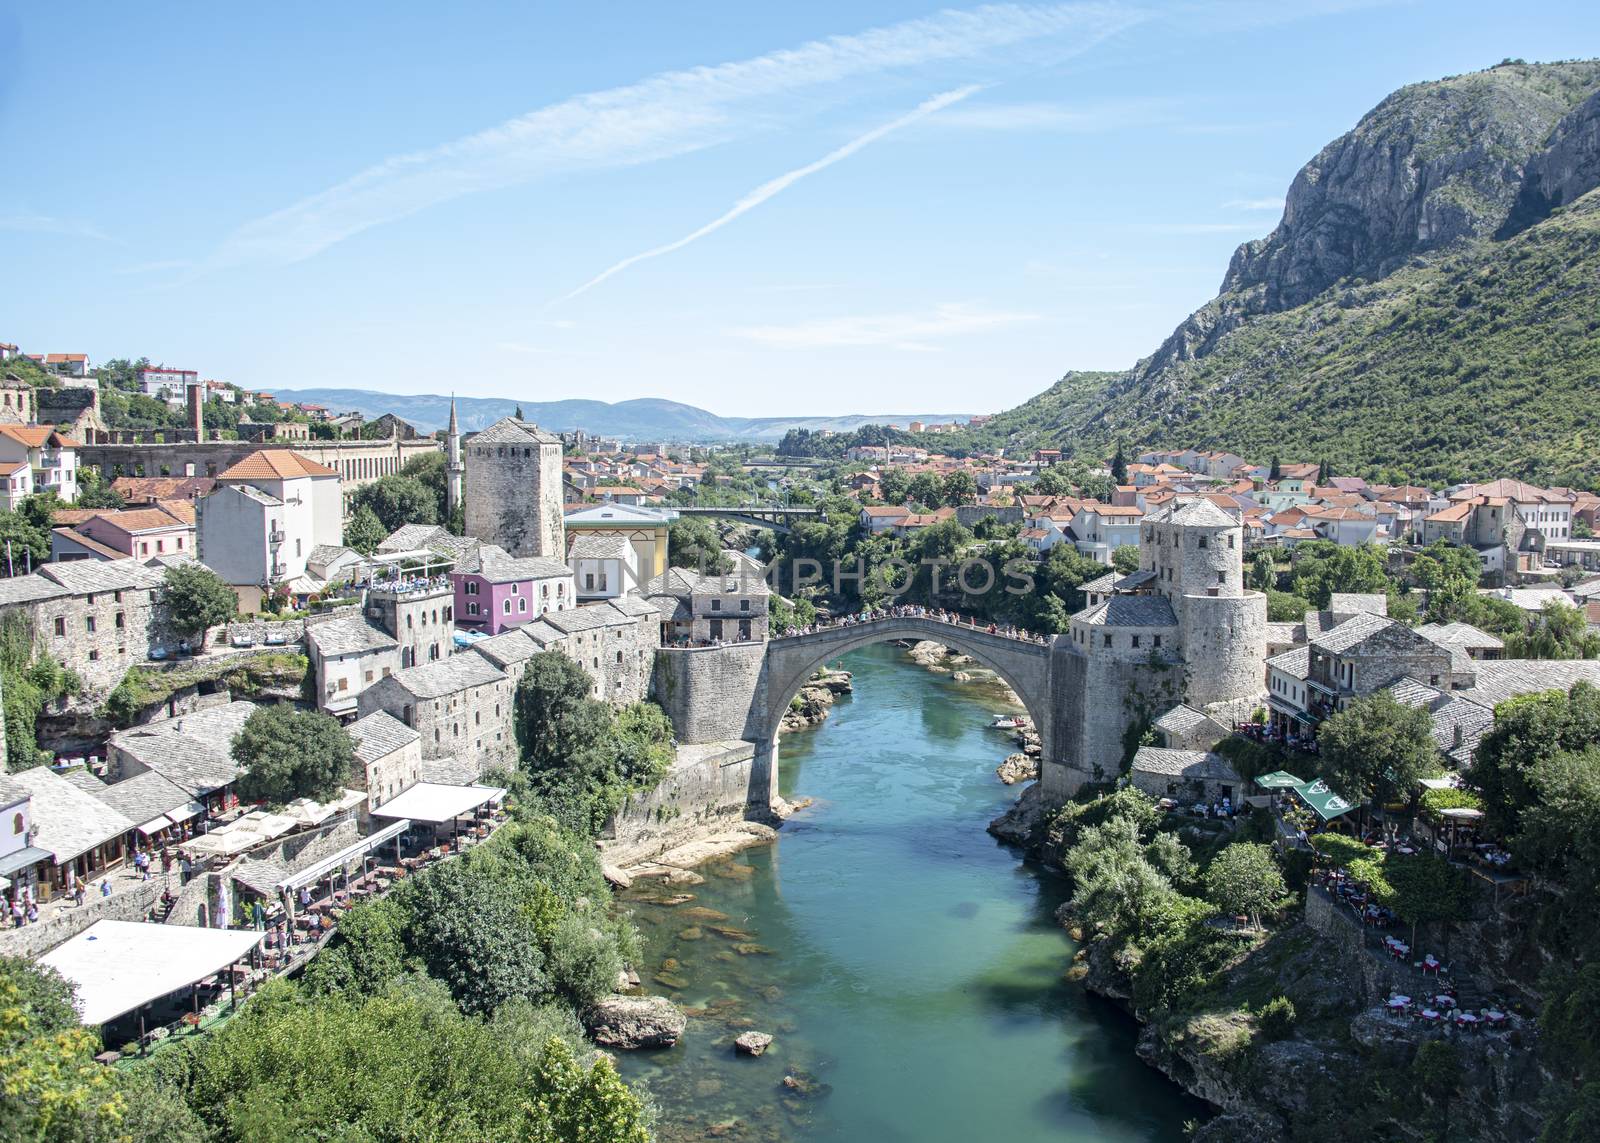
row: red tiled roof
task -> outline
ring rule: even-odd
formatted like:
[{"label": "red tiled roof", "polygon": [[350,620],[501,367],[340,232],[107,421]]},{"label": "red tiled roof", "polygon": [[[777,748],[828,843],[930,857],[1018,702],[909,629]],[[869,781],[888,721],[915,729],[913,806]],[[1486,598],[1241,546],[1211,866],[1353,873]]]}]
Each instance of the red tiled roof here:
[{"label": "red tiled roof", "polygon": [[223,472],[219,478],[225,480],[270,479],[289,479],[303,477],[338,476],[336,471],[288,449],[263,449],[251,454]]}]

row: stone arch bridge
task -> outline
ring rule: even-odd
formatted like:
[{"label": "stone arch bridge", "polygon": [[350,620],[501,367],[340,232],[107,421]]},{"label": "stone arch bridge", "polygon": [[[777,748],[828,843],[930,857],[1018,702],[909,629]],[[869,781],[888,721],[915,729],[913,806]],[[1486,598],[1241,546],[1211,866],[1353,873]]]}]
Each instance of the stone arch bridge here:
[{"label": "stone arch bridge", "polygon": [[884,618],[823,628],[803,634],[774,637],[768,641],[744,735],[755,742],[756,753],[750,779],[749,800],[752,809],[774,805],[778,796],[779,725],[793,698],[818,668],[853,651],[877,643],[901,640],[937,642],[969,657],[1004,680],[1020,698],[1041,737],[1041,789],[1049,803],[1062,802],[1079,783],[1072,779],[1058,750],[1062,729],[1057,722],[1060,706],[1053,701],[1053,663],[1062,656],[1071,658],[1070,641],[1058,635],[1045,642],[989,632],[986,627],[948,622],[922,616],[890,616]]}]

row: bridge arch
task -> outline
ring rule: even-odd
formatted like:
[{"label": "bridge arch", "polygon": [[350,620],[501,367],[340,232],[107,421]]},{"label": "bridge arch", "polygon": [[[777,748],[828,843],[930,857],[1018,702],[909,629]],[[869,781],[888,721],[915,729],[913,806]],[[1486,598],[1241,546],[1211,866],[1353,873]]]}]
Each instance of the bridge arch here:
[{"label": "bridge arch", "polygon": [[1033,642],[991,633],[984,629],[915,616],[885,618],[769,640],[763,677],[764,692],[753,731],[757,750],[749,798],[753,808],[777,805],[779,766],[778,729],[790,703],[818,668],[853,651],[879,643],[910,639],[934,641],[969,657],[998,676],[1017,694],[1041,737],[1041,769],[1055,760],[1050,702],[1051,644]]}]

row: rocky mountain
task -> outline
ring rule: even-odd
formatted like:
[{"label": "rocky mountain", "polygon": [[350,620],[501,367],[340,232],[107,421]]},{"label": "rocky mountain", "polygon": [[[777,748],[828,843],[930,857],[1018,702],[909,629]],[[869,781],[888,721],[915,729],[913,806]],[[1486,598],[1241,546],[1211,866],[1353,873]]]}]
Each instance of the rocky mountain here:
[{"label": "rocky mountain", "polygon": [[1482,72],[1409,86],[1391,95],[1303,167],[1288,190],[1283,218],[1271,234],[1236,250],[1216,297],[1196,311],[1151,355],[1123,374],[1069,374],[1047,393],[995,418],[977,437],[1102,450],[1115,438],[1131,444],[1224,447],[1264,459],[1272,452],[1331,461],[1341,469],[1430,479],[1518,472],[1545,478],[1595,473],[1593,414],[1600,376],[1600,60],[1536,65],[1509,62]]},{"label": "rocky mountain", "polygon": [[[633,441],[724,441],[775,442],[794,427],[849,432],[864,424],[908,423],[914,419],[930,423],[966,422],[971,414],[934,414],[813,416],[748,418],[723,417],[692,405],[661,399],[635,399],[613,403],[591,400],[540,402],[464,397],[457,399],[458,420],[463,431],[476,431],[514,413],[520,405],[526,418],[554,432],[582,429],[593,434]],[[298,390],[273,388],[280,399],[321,404],[340,411],[355,410],[370,418],[392,411],[424,432],[431,432],[446,427],[451,397],[437,394],[399,395],[367,390],[319,388]]]}]

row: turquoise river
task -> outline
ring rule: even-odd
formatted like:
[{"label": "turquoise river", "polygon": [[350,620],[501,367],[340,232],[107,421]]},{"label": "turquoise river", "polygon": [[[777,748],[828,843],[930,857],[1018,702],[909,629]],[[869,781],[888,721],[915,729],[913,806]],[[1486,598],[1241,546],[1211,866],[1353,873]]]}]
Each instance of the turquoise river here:
[{"label": "turquoise river", "polygon": [[[1014,745],[987,725],[1000,708],[993,691],[917,667],[897,648],[881,645],[846,658],[856,686],[822,726],[783,737],[782,791],[815,802],[786,824],[777,843],[702,869],[706,882],[682,889],[694,899],[672,903],[679,889],[643,884],[623,895],[643,933],[645,988],[671,997],[691,1012],[689,1032],[673,1050],[624,1055],[624,1075],[648,1087],[660,1111],[661,1140],[826,1140],[847,1143],[970,1143],[987,1140],[1178,1140],[1185,1120],[1204,1117],[1204,1108],[1136,1059],[1131,1018],[1062,980],[1073,949],[1052,915],[1064,897],[1061,882],[987,836],[983,827],[1016,794],[997,781],[993,768]],[[776,1043],[759,1059],[735,1056],[730,1040],[745,1028],[773,1033]]]}]

